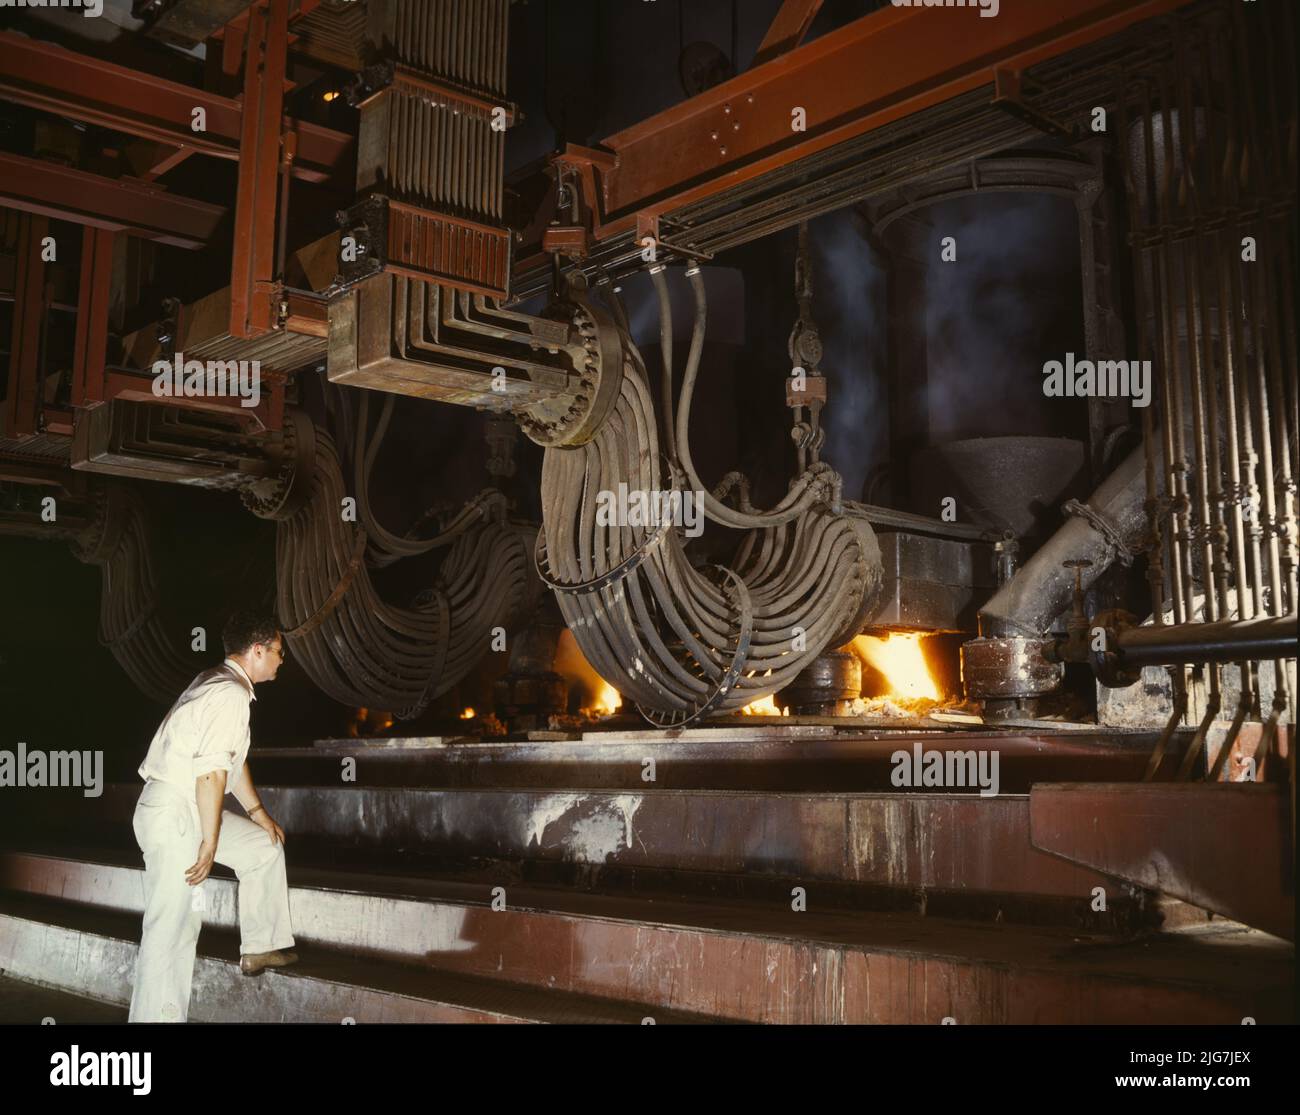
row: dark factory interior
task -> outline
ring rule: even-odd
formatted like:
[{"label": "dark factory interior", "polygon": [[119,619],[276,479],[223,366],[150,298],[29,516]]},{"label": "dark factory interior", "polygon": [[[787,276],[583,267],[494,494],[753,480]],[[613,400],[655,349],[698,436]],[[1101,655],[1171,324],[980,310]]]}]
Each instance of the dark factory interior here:
[{"label": "dark factory interior", "polygon": [[[144,822],[156,747],[187,746],[181,792],[204,825],[202,748],[169,728],[199,677],[278,652],[280,675],[233,667],[248,702],[247,783],[230,765],[222,824],[279,839],[295,955],[251,981],[249,927],[245,866],[215,857],[177,1021],[1121,1025],[1293,1023],[1297,568],[1296,5],[1289,0],[288,0],[93,0],[0,5],[0,1023],[138,1021],[156,886]],[[227,635],[246,616],[269,618],[275,637]]]}]

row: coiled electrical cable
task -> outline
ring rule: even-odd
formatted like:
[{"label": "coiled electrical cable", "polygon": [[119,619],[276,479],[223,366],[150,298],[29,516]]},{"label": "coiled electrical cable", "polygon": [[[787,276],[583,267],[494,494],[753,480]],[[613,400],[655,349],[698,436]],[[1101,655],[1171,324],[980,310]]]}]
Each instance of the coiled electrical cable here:
[{"label": "coiled electrical cable", "polygon": [[[620,328],[624,361],[618,405],[593,439],[583,446],[545,449],[542,483],[544,531],[538,547],[541,572],[557,593],[562,615],[592,667],[657,724],[687,724],[714,711],[736,708],[783,688],[827,646],[838,646],[856,634],[874,606],[882,579],[879,549],[869,523],[833,510],[825,498],[837,479],[827,465],[799,479],[774,512],[736,512],[705,495],[709,517],[726,526],[749,530],[729,567],[699,568],[691,559],[680,528],[606,521],[597,508],[622,486],[655,499],[664,490],[656,418],[644,365],[629,335]],[[702,347],[702,284],[697,290],[699,313],[676,423],[676,443],[684,475],[669,461],[669,490],[685,488],[686,479],[704,491],[690,459],[687,434],[690,400]]]},{"label": "coiled electrical cable", "polygon": [[101,567],[99,639],[142,693],[161,704],[171,704],[198,672],[184,645],[169,635],[160,610],[160,590],[153,564],[148,514],[143,498],[128,486],[119,483],[102,485],[95,493],[95,520],[73,543],[73,553],[80,561]]},{"label": "coiled electrical cable", "polygon": [[[494,627],[510,629],[529,597],[534,576],[528,562],[533,530],[506,521],[503,514],[490,519],[475,510],[475,521],[416,544],[415,552],[447,546],[434,584],[410,607],[400,607],[382,599],[372,582],[365,556],[372,529],[390,558],[409,541],[380,530],[372,516],[356,523],[343,513],[346,490],[335,444],[328,432],[316,428],[310,492],[301,508],[279,521],[277,533],[278,609],[292,653],[320,689],[344,704],[387,709],[408,720],[465,676],[489,648]],[[488,496],[475,502],[475,507],[505,507]]]}]

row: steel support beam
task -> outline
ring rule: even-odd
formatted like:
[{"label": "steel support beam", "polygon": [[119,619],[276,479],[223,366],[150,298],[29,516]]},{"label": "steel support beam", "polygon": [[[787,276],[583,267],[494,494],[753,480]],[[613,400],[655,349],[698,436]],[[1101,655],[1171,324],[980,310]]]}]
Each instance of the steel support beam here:
[{"label": "steel support beam", "polygon": [[269,6],[252,8],[249,14],[240,141],[240,156],[233,250],[229,333],[237,337],[253,337],[269,331],[273,325],[272,303],[274,281],[277,186],[281,157],[281,123],[287,47],[287,0],[270,0]]},{"label": "steel support beam", "polygon": [[112,292],[114,233],[97,228],[88,227],[84,230],[79,284],[71,400],[74,407],[96,406],[103,401],[109,310]]},{"label": "steel support beam", "polygon": [[[242,113],[240,101],[76,53],[54,44],[36,41],[11,31],[0,32],[0,98],[119,132],[230,160],[239,160]],[[297,136],[297,153],[292,172],[302,180],[323,182],[342,166],[354,147],[353,137],[326,128],[290,119],[283,126]],[[207,130],[196,133],[192,128],[194,109],[204,109]]]},{"label": "steel support beam", "polygon": [[1282,785],[1226,783],[1206,784],[1081,784],[1036,784],[1030,792],[1030,839],[1034,847],[1110,875],[1172,896],[1259,929],[1294,941],[1294,868],[1290,838],[1289,795]]},{"label": "steel support beam", "polygon": [[822,5],[823,0],[784,0],[758,49],[752,66],[761,65],[798,47],[802,42]]},{"label": "steel support beam", "polygon": [[0,414],[0,436],[7,438],[30,437],[38,432],[40,406],[41,352],[48,294],[44,263],[41,257],[43,240],[49,233],[49,221],[44,215],[30,215],[21,219],[16,256],[14,302],[11,345],[6,394]]},{"label": "steel support beam", "polygon": [[226,211],[222,206],[184,198],[138,180],[109,178],[42,160],[0,152],[0,205],[110,231],[120,231],[190,250],[202,247],[212,235]]},{"label": "steel support beam", "polygon": [[[660,216],[713,197],[916,112],[986,85],[992,90],[996,68],[1020,70],[1117,33],[1139,21],[1173,11],[1188,0],[1062,0],[1052,3],[1006,4],[997,19],[984,20],[973,8],[915,8],[887,7],[754,68],[706,92],[606,139],[602,145],[616,153],[616,166],[599,172],[586,202],[594,215],[594,232],[599,241],[649,225]],[[791,114],[797,107],[806,113],[806,131],[794,131]]]}]

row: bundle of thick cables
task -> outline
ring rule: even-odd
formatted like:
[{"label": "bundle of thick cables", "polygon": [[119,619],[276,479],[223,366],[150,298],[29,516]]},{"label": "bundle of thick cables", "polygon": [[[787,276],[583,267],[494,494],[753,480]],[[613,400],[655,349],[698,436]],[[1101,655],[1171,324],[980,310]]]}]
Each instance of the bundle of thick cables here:
[{"label": "bundle of thick cables", "polygon": [[[371,516],[368,497],[367,453],[358,454],[358,523],[344,517],[345,487],[335,444],[326,430],[315,430],[315,469],[306,503],[277,526],[278,609],[292,653],[321,690],[344,704],[389,710],[402,720],[411,718],[464,677],[490,647],[494,628],[512,629],[536,580],[530,566],[532,532],[504,520],[504,498],[491,489],[469,503],[457,520],[435,538],[412,542],[390,534]],[[371,550],[370,566],[394,561],[394,548],[412,553],[447,547],[434,584],[405,609],[382,599],[372,582],[364,555]]]},{"label": "bundle of thick cables", "polygon": [[160,611],[160,592],[151,557],[149,522],[145,505],[139,494],[123,484],[105,484],[95,493],[95,520],[73,543],[73,554],[81,561],[101,568],[99,638],[140,691],[159,703],[171,704],[199,670],[183,642],[170,637]]},{"label": "bundle of thick cables", "polygon": [[[579,448],[546,448],[542,482],[544,536],[538,553],[543,573],[555,589],[564,618],[591,666],[654,723],[679,725],[749,703],[784,687],[826,647],[837,647],[855,635],[875,603],[882,577],[879,548],[868,522],[830,509],[838,477],[823,464],[796,480],[787,499],[769,514],[721,507],[717,495],[704,500],[710,520],[749,529],[729,567],[695,567],[678,530],[616,523],[604,525],[597,511],[599,492],[660,492],[664,481],[654,409],[644,367],[621,314],[624,361],[621,393],[613,412],[591,441]],[[696,330],[674,438],[685,473],[672,466],[672,488],[695,476],[685,437],[703,335],[703,284],[698,285]],[[671,365],[671,348],[665,343],[665,361]]]}]

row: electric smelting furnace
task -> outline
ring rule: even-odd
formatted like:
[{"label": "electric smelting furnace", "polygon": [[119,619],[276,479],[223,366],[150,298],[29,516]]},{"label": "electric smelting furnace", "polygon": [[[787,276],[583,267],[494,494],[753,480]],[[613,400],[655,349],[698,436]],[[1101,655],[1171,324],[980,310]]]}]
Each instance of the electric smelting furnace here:
[{"label": "electric smelting furnace", "polygon": [[[283,680],[254,706],[252,766],[304,872],[357,916],[319,919],[316,947],[396,971],[433,969],[500,983],[511,1019],[544,1019],[590,996],[596,1015],[785,1022],[1292,1022],[1297,553],[1295,10],[1286,0],[1021,0],[928,7],[879,0],[548,4],[482,0],[106,0],[102,12],[14,6],[0,31],[0,546],[12,620],[0,637],[0,694],[10,709],[1,766],[0,972],[109,1003],[125,1003],[133,945],[112,921],[76,920],[66,903],[119,913],[139,859],[129,834],[147,728],[215,657],[223,615],[248,603],[277,618],[287,657]],[[91,733],[106,741],[100,793],[59,785],[44,757]],[[436,991],[373,1003],[386,1019],[479,1019],[470,1002]],[[331,1019],[339,984],[304,976],[275,1017]],[[475,947],[422,936],[425,903],[456,908]],[[43,644],[98,712],[65,706],[35,665]],[[533,903],[502,918],[485,896],[507,875]],[[812,941],[790,890],[812,891],[827,920]],[[41,960],[74,941],[102,962],[67,971]],[[196,1017],[258,1016],[236,988]],[[427,878],[418,900],[374,882],[397,869]]]}]

